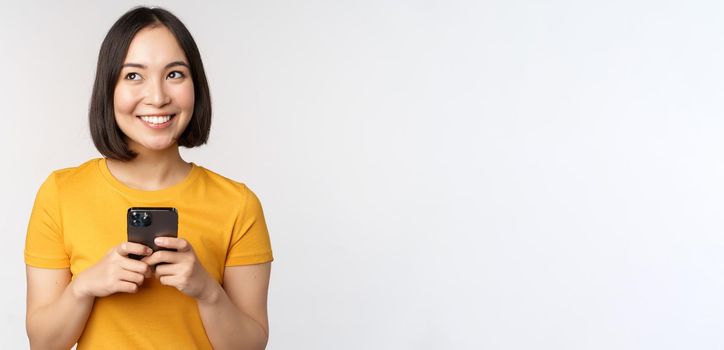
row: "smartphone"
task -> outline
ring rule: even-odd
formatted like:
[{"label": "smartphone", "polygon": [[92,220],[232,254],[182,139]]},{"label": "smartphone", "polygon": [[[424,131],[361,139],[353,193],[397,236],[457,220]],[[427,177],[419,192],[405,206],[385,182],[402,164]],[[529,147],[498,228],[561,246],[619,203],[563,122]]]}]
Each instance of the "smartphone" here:
[{"label": "smartphone", "polygon": [[[142,244],[151,248],[154,252],[160,250],[170,250],[175,251],[175,249],[162,248],[155,245],[154,240],[157,237],[177,237],[178,225],[178,213],[176,208],[166,207],[133,207],[128,209],[127,214],[127,231],[128,241]],[[138,260],[142,259],[144,256],[129,254],[130,258]]]}]

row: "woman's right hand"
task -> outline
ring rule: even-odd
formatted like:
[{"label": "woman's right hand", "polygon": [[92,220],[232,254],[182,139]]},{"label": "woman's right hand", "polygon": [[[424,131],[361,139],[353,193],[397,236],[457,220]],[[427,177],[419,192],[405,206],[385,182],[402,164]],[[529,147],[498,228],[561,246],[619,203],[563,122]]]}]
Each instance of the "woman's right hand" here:
[{"label": "woman's right hand", "polygon": [[127,256],[133,254],[144,256],[151,255],[152,251],[149,247],[141,244],[130,242],[124,242],[110,250],[103,259],[78,275],[73,283],[76,294],[81,297],[104,297],[118,292],[133,293],[137,292],[146,277],[151,277],[152,272],[149,265],[144,262],[132,259]]}]

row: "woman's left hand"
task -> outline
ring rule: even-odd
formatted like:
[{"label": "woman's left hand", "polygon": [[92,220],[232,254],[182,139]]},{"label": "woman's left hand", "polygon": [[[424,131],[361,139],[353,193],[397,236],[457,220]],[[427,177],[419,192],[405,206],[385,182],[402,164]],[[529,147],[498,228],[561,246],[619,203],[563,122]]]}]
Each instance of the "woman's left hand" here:
[{"label": "woman's left hand", "polygon": [[[169,251],[159,250],[141,260],[144,262],[155,267],[155,276],[160,279],[161,284],[174,287],[185,294],[196,299],[201,299],[207,294],[207,292],[215,281],[208,273],[199,262],[191,245],[185,240],[180,238],[166,237],[157,237],[154,242],[159,247],[176,249],[178,251]],[[157,265],[164,262],[165,264]]]}]

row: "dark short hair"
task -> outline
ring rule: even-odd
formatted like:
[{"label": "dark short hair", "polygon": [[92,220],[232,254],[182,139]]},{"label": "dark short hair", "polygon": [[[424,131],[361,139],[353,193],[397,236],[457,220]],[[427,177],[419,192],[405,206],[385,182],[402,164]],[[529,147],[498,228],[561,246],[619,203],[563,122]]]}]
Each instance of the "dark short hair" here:
[{"label": "dark short hair", "polygon": [[161,8],[135,7],[119,18],[110,29],[102,43],[99,54],[89,111],[90,130],[94,144],[100,153],[109,158],[125,161],[135,158],[136,153],[130,150],[123,133],[115,122],[114,101],[114,92],[124,60],[133,37],[143,28],[161,25],[169,29],[186,55],[189,65],[194,88],[194,109],[190,122],[178,139],[178,145],[189,148],[199,146],[207,142],[210,130],[212,109],[208,85],[199,50],[191,34],[179,19],[167,10]]}]

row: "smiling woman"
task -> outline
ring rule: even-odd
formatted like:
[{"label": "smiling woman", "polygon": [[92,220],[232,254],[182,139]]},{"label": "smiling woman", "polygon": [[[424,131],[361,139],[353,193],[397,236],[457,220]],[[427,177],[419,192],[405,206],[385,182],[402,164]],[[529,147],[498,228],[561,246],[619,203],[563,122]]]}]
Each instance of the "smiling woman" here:
[{"label": "smiling woman", "polygon": [[[104,158],[93,159],[76,167],[57,170],[51,174],[39,189],[28,226],[25,254],[27,277],[27,332],[32,348],[68,348],[77,343],[79,349],[113,348],[130,349],[225,349],[235,348],[264,349],[268,339],[267,297],[272,257],[271,245],[261,205],[257,197],[248,187],[181,158],[178,146],[197,147],[208,140],[211,117],[210,95],[199,51],[190,33],[174,15],[164,9],[140,7],[125,13],[111,28],[101,46],[89,114],[90,128],[94,143]],[[127,215],[131,208],[153,211],[172,208],[176,237],[162,236],[151,229],[143,242],[154,242],[151,246],[129,241]]]}]

